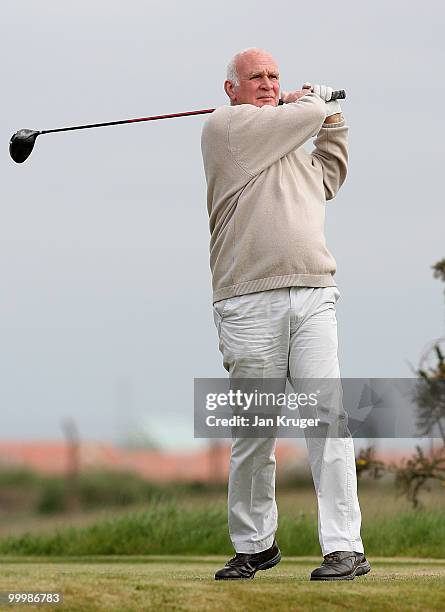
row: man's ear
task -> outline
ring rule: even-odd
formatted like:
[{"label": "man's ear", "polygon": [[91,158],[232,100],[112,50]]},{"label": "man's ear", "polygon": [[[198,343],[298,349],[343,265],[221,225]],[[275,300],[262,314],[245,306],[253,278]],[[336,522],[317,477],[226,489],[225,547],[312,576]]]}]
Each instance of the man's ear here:
[{"label": "man's ear", "polygon": [[236,95],[234,91],[234,86],[232,82],[228,80],[227,79],[224,83],[224,88],[225,92],[230,99],[232,104],[236,101]]}]

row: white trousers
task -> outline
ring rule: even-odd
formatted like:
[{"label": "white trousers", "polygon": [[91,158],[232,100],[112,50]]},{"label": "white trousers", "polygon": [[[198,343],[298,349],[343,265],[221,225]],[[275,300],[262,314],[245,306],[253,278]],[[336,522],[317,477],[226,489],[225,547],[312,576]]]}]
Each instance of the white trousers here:
[{"label": "white trousers", "polygon": [[[312,288],[308,287],[288,287],[238,296],[216,302],[213,306],[215,324],[218,330],[223,363],[231,378],[279,378],[283,381],[304,378],[340,378],[337,350],[336,302],[341,295],[337,287]],[[236,552],[251,554],[265,550],[272,545],[277,527],[278,514],[275,498],[275,437],[264,438],[233,438],[232,443],[228,492],[228,520],[230,537]],[[337,550],[364,552],[360,535],[361,515],[358,499],[354,449],[352,437],[306,437],[308,453],[318,504],[318,534],[323,556]]]}]

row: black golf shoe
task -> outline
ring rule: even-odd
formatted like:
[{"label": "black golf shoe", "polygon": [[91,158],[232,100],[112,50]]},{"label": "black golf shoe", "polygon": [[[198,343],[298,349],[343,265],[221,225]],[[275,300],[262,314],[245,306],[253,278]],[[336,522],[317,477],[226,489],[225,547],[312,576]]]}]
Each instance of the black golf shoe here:
[{"label": "black golf shoe", "polygon": [[324,556],[324,560],[321,566],[312,571],[310,580],[351,580],[358,576],[366,574],[371,570],[371,566],[362,553],[347,551],[335,551]]},{"label": "black golf shoe", "polygon": [[215,579],[219,580],[250,579],[254,577],[255,573],[259,570],[266,570],[278,564],[281,559],[281,553],[275,540],[272,545],[268,550],[253,554],[238,553],[226,563],[225,567],[216,572]]}]

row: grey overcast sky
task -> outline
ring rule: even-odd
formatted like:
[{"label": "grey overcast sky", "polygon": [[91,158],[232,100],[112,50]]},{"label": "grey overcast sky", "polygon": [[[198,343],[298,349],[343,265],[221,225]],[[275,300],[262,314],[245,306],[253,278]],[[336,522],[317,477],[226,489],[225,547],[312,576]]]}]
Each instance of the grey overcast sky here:
[{"label": "grey overcast sky", "polygon": [[264,3],[252,0],[143,2],[138,0],[2,0],[0,25],[2,108],[0,117],[1,211],[0,236],[0,373],[1,439],[61,439],[61,418],[74,418],[84,439],[119,442],[131,431],[146,430],[168,447],[193,446],[193,378],[225,376],[212,317],[205,185],[200,148],[201,117],[41,136],[30,159],[20,167],[9,159],[7,143],[12,133],[21,128],[40,129],[213,107],[227,103],[222,87],[227,62],[238,50],[255,45],[268,49],[280,63],[282,89],[300,88],[305,80],[347,90],[343,110],[350,128],[350,162],[348,178],[337,198],[327,204],[326,241],[337,262],[339,349],[342,377],[409,377],[426,343],[444,333],[443,285],[432,277],[430,265],[445,256],[443,184],[444,170],[444,3],[439,1],[297,2]]}]

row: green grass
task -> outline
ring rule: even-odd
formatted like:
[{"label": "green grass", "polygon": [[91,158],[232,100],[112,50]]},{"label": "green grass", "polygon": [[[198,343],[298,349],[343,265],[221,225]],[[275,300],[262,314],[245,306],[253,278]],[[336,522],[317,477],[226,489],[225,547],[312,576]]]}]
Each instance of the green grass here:
[{"label": "green grass", "polygon": [[[22,535],[6,537],[0,540],[0,555],[124,555],[189,554],[194,555],[231,554],[232,548],[227,531],[226,507],[220,503],[197,507],[188,507],[174,501],[159,501],[148,505],[146,511],[127,514],[99,521],[85,527],[63,527],[48,533],[26,533]],[[441,558],[445,556],[445,511],[438,509],[416,511],[408,510],[398,514],[370,518],[363,523],[362,534],[368,555]],[[319,549],[315,514],[290,515],[281,513],[277,538],[285,555],[297,556],[318,555]]]},{"label": "green grass", "polygon": [[[254,580],[239,583],[214,581],[213,573],[226,562],[224,557],[186,559],[145,557],[126,561],[119,558],[108,560],[55,558],[48,562],[32,559],[1,559],[0,591],[40,591],[57,590],[63,592],[64,602],[60,609],[66,612],[123,611],[127,612],[152,611],[205,611],[244,612],[266,610],[274,612],[319,610],[336,611],[348,609],[366,611],[398,612],[442,610],[445,596],[445,559],[440,562],[413,560],[409,562],[372,560],[372,572],[366,576],[343,582],[309,582],[308,577],[311,570],[318,565],[320,559],[287,559],[271,570],[258,573]],[[42,611],[59,609],[53,606],[40,605],[38,609]],[[20,606],[15,609],[30,609]]]}]

